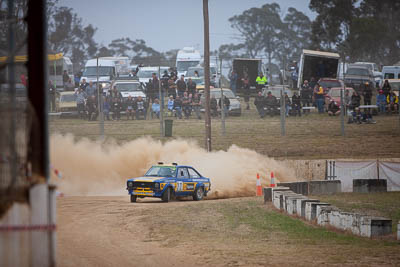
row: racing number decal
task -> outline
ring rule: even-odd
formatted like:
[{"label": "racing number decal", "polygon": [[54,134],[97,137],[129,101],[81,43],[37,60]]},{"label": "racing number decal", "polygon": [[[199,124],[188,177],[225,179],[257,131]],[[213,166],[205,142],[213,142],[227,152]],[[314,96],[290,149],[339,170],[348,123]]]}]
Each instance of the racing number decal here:
[{"label": "racing number decal", "polygon": [[176,192],[177,191],[183,191],[183,182],[177,182]]}]

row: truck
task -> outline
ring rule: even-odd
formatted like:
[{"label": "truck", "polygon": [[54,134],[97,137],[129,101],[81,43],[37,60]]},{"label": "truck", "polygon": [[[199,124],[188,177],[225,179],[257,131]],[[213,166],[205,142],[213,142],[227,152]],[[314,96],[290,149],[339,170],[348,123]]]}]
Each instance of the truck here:
[{"label": "truck", "polygon": [[297,88],[301,88],[301,86],[305,80],[311,81],[309,79],[314,78],[316,82],[321,78],[329,78],[336,79],[338,75],[339,64],[340,60],[340,55],[336,53],[319,51],[308,50],[304,49],[301,55],[299,65],[297,84]]},{"label": "truck", "polygon": [[262,72],[266,75],[265,71],[264,71],[262,63],[262,59],[256,59],[258,58],[253,59],[247,58],[235,58],[234,60],[233,58],[232,69],[237,73],[238,77],[236,84],[237,92],[242,93],[242,79],[247,75],[249,79],[250,89],[250,90],[255,92],[256,88],[256,79],[258,75]]},{"label": "truck", "polygon": [[178,51],[176,61],[176,67],[178,75],[178,79],[181,75],[186,75],[187,71],[189,67],[194,67],[200,65],[202,59],[199,50],[195,50],[195,48],[193,47],[184,47],[183,49]]},{"label": "truck", "polygon": [[99,59],[106,60],[110,60],[114,62],[116,69],[116,74],[117,76],[126,77],[129,75],[130,71],[130,59],[127,57],[102,57]]},{"label": "truck", "polygon": [[111,82],[116,76],[116,66],[113,60],[104,59],[100,58],[98,60],[98,71],[97,68],[97,60],[96,58],[94,59],[90,59],[86,62],[83,74],[82,75],[80,83],[84,79],[88,82],[93,81],[91,82],[96,82],[97,80],[97,72],[99,77],[99,82]]}]

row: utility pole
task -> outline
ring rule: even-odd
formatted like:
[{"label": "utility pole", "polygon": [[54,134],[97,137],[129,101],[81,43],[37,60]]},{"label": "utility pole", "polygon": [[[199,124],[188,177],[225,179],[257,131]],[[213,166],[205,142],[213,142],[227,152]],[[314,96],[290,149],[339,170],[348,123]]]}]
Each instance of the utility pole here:
[{"label": "utility pole", "polygon": [[[160,65],[158,69],[159,88],[160,106],[160,136],[163,137],[164,135],[163,115],[163,113],[164,99],[161,86],[161,80]],[[148,109],[150,108],[149,106]]]},{"label": "utility pole", "polygon": [[204,91],[205,95],[205,118],[206,148],[210,153],[212,149],[211,144],[211,128],[210,105],[210,64],[209,31],[209,25],[208,4],[208,0],[203,0],[203,7],[204,29],[204,65],[205,83],[205,87]]},{"label": "utility pole", "polygon": [[341,114],[340,112],[341,120],[341,135],[344,136],[345,136],[345,132],[344,117],[346,111],[347,113],[347,109],[345,112],[344,99],[344,95],[343,95],[346,88],[346,86],[344,82],[345,80],[345,73],[346,57],[346,53],[344,53],[343,70],[343,91],[342,89],[340,94],[341,108]]},{"label": "utility pole", "polygon": [[97,55],[97,62],[96,60],[97,68],[96,72],[97,71],[96,75],[97,81],[96,85],[98,101],[98,108],[99,118],[100,134],[100,138],[103,142],[104,138],[104,123],[103,105],[103,96],[101,92],[100,94],[99,77],[99,58]]},{"label": "utility pole", "polygon": [[285,125],[286,115],[284,94],[283,91],[285,89],[282,89],[280,93],[280,106],[281,124],[281,136],[285,136],[286,134],[286,129]]},{"label": "utility pole", "polygon": [[[224,137],[226,133],[225,122],[225,115],[224,98],[222,86],[221,79],[219,79],[219,85],[221,92],[221,124],[222,134]],[[220,64],[220,70],[222,70],[222,59],[221,57]]]}]

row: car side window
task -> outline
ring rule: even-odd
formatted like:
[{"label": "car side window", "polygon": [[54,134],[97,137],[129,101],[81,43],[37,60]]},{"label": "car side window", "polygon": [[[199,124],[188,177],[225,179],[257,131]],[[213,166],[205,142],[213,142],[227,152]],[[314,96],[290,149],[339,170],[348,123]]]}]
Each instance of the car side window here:
[{"label": "car side window", "polygon": [[178,172],[177,178],[189,178],[189,177],[188,173],[187,168],[180,168],[179,167]]},{"label": "car side window", "polygon": [[193,169],[189,168],[188,171],[191,179],[192,178],[200,178],[201,176]]}]

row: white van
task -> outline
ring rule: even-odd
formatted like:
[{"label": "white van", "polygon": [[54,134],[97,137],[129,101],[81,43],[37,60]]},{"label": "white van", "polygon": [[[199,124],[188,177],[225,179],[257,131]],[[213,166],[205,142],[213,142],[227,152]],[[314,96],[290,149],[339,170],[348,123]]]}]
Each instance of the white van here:
[{"label": "white van", "polygon": [[200,52],[199,50],[195,50],[194,47],[184,47],[183,49],[178,51],[176,61],[176,67],[178,74],[178,78],[182,75],[186,75],[188,68],[198,66],[201,62],[201,57]]},{"label": "white van", "polygon": [[[98,69],[99,81],[106,82],[111,82],[116,76],[116,68],[115,63],[111,60],[107,60],[98,58]],[[97,59],[91,59],[86,62],[84,71],[81,80],[86,79],[87,82],[93,81],[93,82],[97,81]]]},{"label": "white van", "polygon": [[[138,74],[137,72],[137,77],[138,77],[140,82],[144,85],[149,82],[149,79],[152,79],[152,74],[155,73],[156,73],[157,77],[159,77],[159,67],[140,67]],[[161,75],[162,77],[162,73],[161,71]]]},{"label": "white van", "polygon": [[400,66],[385,66],[382,68],[382,72],[383,78],[384,80],[389,79],[400,79]]}]

